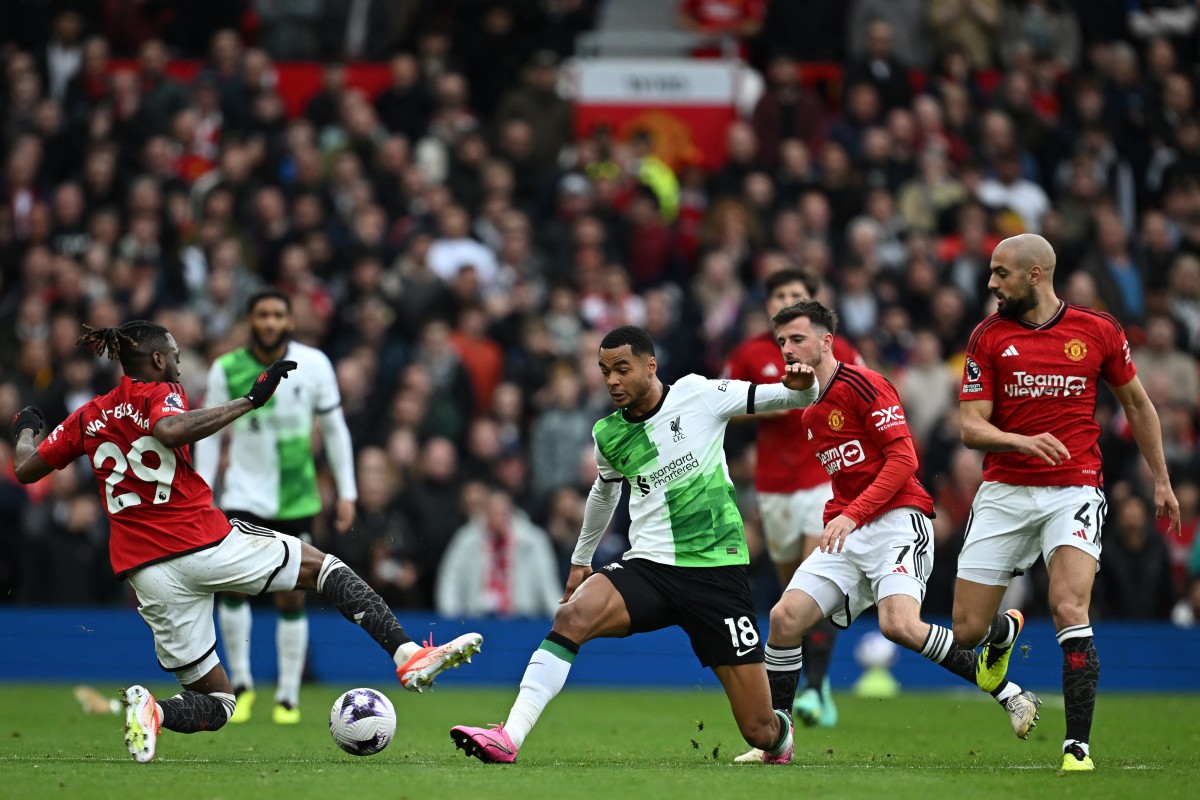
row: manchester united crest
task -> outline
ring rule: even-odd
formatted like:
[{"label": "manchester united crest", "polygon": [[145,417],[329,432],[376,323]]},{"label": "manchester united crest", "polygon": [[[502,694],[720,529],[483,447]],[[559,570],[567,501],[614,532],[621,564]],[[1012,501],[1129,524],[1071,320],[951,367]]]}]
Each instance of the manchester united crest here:
[{"label": "manchester united crest", "polygon": [[1085,343],[1078,339],[1071,339],[1065,345],[1065,353],[1068,358],[1075,362],[1081,361],[1087,354],[1087,347]]},{"label": "manchester united crest", "polygon": [[830,412],[828,419],[828,424],[831,429],[835,431],[840,431],[844,425],[845,421],[844,413],[839,409],[835,409]]}]

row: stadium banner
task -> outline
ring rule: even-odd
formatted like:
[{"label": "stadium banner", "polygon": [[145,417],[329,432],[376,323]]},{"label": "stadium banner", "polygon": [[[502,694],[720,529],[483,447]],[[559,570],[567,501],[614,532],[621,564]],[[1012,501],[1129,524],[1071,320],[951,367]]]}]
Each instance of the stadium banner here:
[{"label": "stadium banner", "polygon": [[[11,608],[0,610],[0,682],[60,682],[123,685],[132,680],[149,682],[171,680],[157,665],[149,630],[134,609],[102,608]],[[1107,622],[1096,631],[1103,656],[1103,691],[1200,692],[1200,629],[1181,629],[1162,622]],[[619,639],[598,639],[586,644],[571,671],[570,684],[600,687],[721,688],[711,672],[700,667],[683,632],[675,628]],[[442,619],[430,612],[402,612],[398,617],[408,632],[432,631],[435,642],[445,642],[466,631],[479,631],[485,639],[483,652],[468,665],[443,680],[472,685],[517,686],[531,654],[543,640],[551,620]],[[310,610],[309,672],[315,681],[346,685],[369,685],[394,674],[394,665],[371,639],[332,610]],[[1062,655],[1049,619],[1029,619],[1021,636],[1021,651],[1013,654],[1009,674],[1026,689],[1060,691]],[[899,648],[891,672],[905,690],[967,690],[963,682],[912,652]],[[853,656],[862,637],[878,631],[866,617],[840,635],[828,675],[837,690],[847,690],[864,672]],[[257,680],[273,681],[275,665],[275,609],[255,607],[252,643]],[[948,627],[949,620],[933,620]]]},{"label": "stadium banner", "polygon": [[564,83],[575,104],[574,130],[578,137],[588,137],[599,128],[606,126],[617,140],[627,140],[635,131],[644,130],[653,135],[657,155],[675,169],[687,162],[700,164],[711,169],[723,165],[726,155],[726,129],[735,118],[738,99],[744,88],[744,67],[736,61],[668,59],[605,58],[572,60],[564,65]]}]

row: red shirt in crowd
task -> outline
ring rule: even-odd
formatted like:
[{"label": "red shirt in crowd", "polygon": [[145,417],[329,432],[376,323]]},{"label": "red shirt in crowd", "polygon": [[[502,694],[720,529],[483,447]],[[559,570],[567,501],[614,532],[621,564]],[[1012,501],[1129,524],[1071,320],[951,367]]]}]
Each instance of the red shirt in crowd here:
[{"label": "red shirt in crowd", "polygon": [[118,578],[139,567],[213,545],[230,533],[230,523],[221,511],[213,507],[212,491],[191,465],[188,446],[170,450],[150,433],[162,417],[183,413],[189,409],[186,393],[178,383],[136,381],[124,376],[117,387],[107,394],[93,399],[76,410],[41,443],[37,452],[54,469],[62,469],[81,456],[86,455],[99,481],[101,494],[111,522],[110,560]]},{"label": "red shirt in crowd", "polygon": [[1063,302],[1054,317],[1040,325],[992,314],[977,326],[968,343],[960,401],[985,400],[994,403],[990,422],[1003,431],[1029,436],[1049,432],[1066,446],[1072,458],[1052,467],[1037,457],[1014,452],[987,452],[984,457],[983,480],[1026,486],[1102,486],[1101,456],[1098,444],[1100,429],[1095,417],[1099,379],[1117,388],[1124,385],[1137,376],[1124,331],[1111,315]]},{"label": "red shirt in crowd", "polygon": [[[829,476],[815,457],[815,451],[805,436],[802,418],[804,409],[795,409],[785,413],[759,418],[756,454],[755,486],[759,492],[787,494],[829,483]],[[730,354],[725,377],[760,384],[779,383],[785,363],[781,349],[772,332],[765,332],[738,345]],[[837,360],[860,366],[864,365],[861,355],[844,337],[835,334],[832,353]]]}]

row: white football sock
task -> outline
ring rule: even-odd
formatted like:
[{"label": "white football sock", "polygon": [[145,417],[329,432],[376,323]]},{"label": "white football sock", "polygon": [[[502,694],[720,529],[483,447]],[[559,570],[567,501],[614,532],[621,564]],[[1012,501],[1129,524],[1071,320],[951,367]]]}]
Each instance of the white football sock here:
[{"label": "white football sock", "polygon": [[255,685],[251,674],[250,643],[252,624],[251,603],[244,601],[232,607],[221,600],[218,604],[218,622],[228,665],[231,684],[236,688],[253,689]]},{"label": "white football sock", "polygon": [[276,637],[278,656],[278,683],[276,695],[276,703],[284,703],[294,708],[298,707],[300,688],[307,651],[309,632],[309,623],[306,615],[302,615],[296,619],[287,619],[282,616],[278,619]]},{"label": "white football sock", "polygon": [[518,696],[503,727],[518,750],[549,702],[562,690],[572,665],[571,661],[566,660],[544,649],[538,649],[532,656],[522,679]]}]

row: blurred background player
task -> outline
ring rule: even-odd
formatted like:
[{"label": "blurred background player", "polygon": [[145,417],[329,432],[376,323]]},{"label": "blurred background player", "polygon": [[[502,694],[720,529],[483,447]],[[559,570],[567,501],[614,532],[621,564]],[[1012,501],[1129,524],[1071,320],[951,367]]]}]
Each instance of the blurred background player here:
[{"label": "blurred background player", "polygon": [[159,703],[143,685],[132,685],[121,692],[126,710],[124,741],[133,758],[141,764],[154,759],[160,728],[183,733],[218,730],[228,722],[236,706],[234,691],[216,652],[213,600],[216,592],[226,590],[257,593],[298,589],[319,591],[346,618],[364,629],[392,658],[402,687],[420,693],[444,670],[469,660],[483,642],[479,634],[465,634],[440,647],[416,645],[378,594],[342,562],[291,536],[227,517],[212,504],[212,491],[192,466],[190,446],[267,403],[297,362],[281,360],[264,367],[245,394],[215,407],[191,410],[180,377],[180,348],[166,328],[142,319],[116,327],[90,329],[76,341],[94,355],[120,361],[123,374],[117,387],[80,405],[39,444],[34,441],[45,425],[41,411],[29,405],[15,414],[12,425],[15,476],[23,484],[35,483],[56,470],[69,469],[85,456],[96,476],[111,527],[109,550],[113,574],[128,581],[137,596],[139,613],[152,632],[159,666],[175,675],[185,691]]},{"label": "blurred background player", "polygon": [[[755,460],[755,487],[767,550],[778,571],[780,587],[786,587],[802,561],[818,546],[823,526],[822,517],[826,504],[833,496],[832,485],[811,444],[803,435],[802,408],[740,417],[738,421],[755,420],[758,424]],[[827,673],[838,628],[826,618],[804,637],[806,687],[797,695],[793,712],[806,725],[835,726],[838,711],[833,700]],[[726,377],[760,384],[777,383],[786,365],[772,328],[738,345],[730,354],[725,373]],[[765,281],[767,318],[801,300],[816,299],[820,281],[813,273],[784,268],[771,274]],[[833,335],[833,358],[844,363],[865,366],[860,354],[842,335]]]},{"label": "blurred background player", "polygon": [[[218,505],[232,518],[287,533],[311,543],[314,520],[321,508],[312,443],[314,418],[320,428],[325,453],[336,480],[338,497],[334,525],[340,535],[353,525],[357,498],[351,437],[343,417],[336,375],[327,356],[317,349],[292,341],[293,324],[289,296],[276,289],[263,289],[246,301],[251,344],[218,357],[211,367],[207,383],[206,406],[218,405],[247,390],[265,366],[283,357],[301,366],[284,390],[264,406],[232,424],[225,434],[196,443],[196,469],[215,490]],[[274,599],[280,615],[277,625],[278,681],[272,719],[281,725],[300,722],[299,692],[306,659],[309,632],[302,591],[276,593]],[[252,608],[246,595],[225,592],[218,605],[218,619],[238,703],[231,722],[240,723],[250,719],[255,698],[251,661]],[[227,465],[217,481],[224,440]]]},{"label": "blurred background player", "polygon": [[[817,301],[800,301],[771,317],[788,367],[801,363],[813,368],[822,392],[804,412],[802,437],[811,443],[832,479],[834,494],[824,513],[825,524],[818,549],[804,560],[771,613],[765,660],[775,709],[791,709],[803,657],[802,636],[826,617],[844,628],[869,607],[877,605],[882,635],[982,689],[975,650],[957,646],[949,629],[922,621],[920,614],[927,578],[933,565],[932,498],[916,477],[918,459],[896,390],[882,375],[867,368],[846,365],[832,357],[832,343],[837,324],[836,314]],[[999,669],[997,685],[987,687],[1006,711],[1016,735],[1023,740],[1036,725],[1040,700],[1004,677]]]},{"label": "blurred background player", "polygon": [[1158,413],[1139,380],[1123,328],[1113,316],[1059,300],[1053,286],[1057,256],[1047,239],[1027,232],[1001,241],[992,254],[988,289],[998,299],[998,310],[978,325],[969,341],[960,394],[961,438],[968,447],[984,451],[983,482],[975,495],[959,561],[953,612],[954,638],[964,646],[984,645],[978,667],[981,682],[994,679],[1006,666],[1018,629],[991,621],[1014,574],[1026,570],[1042,555],[1049,578],[1049,606],[1063,655],[1062,674],[1066,728],[1061,771],[1093,771],[1089,741],[1100,670],[1089,615],[1093,583],[1098,569],[1107,499],[1102,489],[1100,426],[1095,419],[1099,382],[1103,380],[1124,410],[1128,426],[1153,476],[1156,517],[1169,519],[1168,532],[1180,534],[1180,509],[1168,474]]}]

